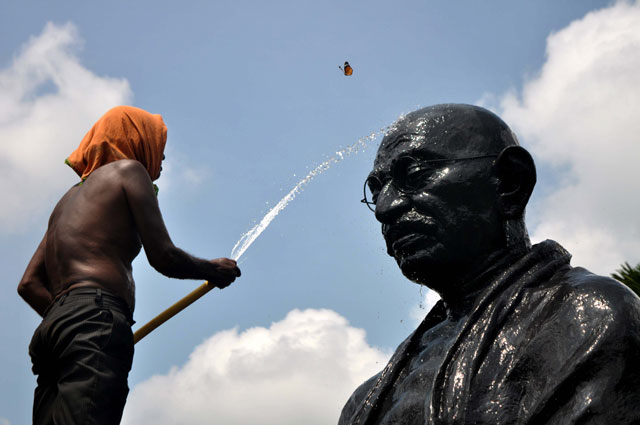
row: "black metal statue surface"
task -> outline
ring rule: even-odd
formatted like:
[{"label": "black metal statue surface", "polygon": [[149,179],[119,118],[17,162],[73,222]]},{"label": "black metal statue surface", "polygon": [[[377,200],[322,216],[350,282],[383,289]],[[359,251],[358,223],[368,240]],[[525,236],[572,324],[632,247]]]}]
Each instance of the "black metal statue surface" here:
[{"label": "black metal statue surface", "polygon": [[403,117],[383,140],[367,182],[365,201],[379,219],[389,255],[394,257],[406,278],[437,291],[442,297],[411,336],[399,346],[385,369],[361,385],[344,406],[338,425],[490,424],[640,424],[640,299],[621,283],[569,264],[570,254],[551,239],[531,247],[524,221],[524,210],[536,181],[535,165],[529,153],[522,147],[506,124],[491,112],[475,106],[445,104],[421,109]]}]

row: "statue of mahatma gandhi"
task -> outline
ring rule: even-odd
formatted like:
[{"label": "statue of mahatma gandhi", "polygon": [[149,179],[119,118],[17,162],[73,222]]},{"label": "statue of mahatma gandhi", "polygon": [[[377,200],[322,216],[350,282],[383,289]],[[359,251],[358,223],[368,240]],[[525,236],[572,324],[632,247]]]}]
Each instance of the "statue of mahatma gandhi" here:
[{"label": "statue of mahatma gandhi", "polygon": [[524,221],[524,210],[537,179],[533,160],[503,120],[481,107],[447,104],[423,108],[402,118],[382,140],[373,168],[366,182],[365,201],[381,224],[388,251],[408,279],[437,291],[442,298],[410,336],[397,349],[385,369],[358,387],[344,407],[338,425],[543,424],[640,424],[640,299],[625,286],[609,278],[595,275],[583,268],[569,266],[570,254],[551,239],[531,247]]}]

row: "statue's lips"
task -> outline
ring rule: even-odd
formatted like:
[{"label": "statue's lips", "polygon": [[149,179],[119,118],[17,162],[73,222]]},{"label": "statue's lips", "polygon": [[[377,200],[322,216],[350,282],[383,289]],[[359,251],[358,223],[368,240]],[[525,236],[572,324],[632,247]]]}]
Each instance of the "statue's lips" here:
[{"label": "statue's lips", "polygon": [[386,241],[388,254],[397,257],[398,255],[403,256],[411,255],[436,243],[438,232],[438,227],[435,220],[431,217],[423,216],[421,221],[411,220],[402,220],[390,225],[383,225],[383,233]]},{"label": "statue's lips", "polygon": [[391,243],[391,248],[394,253],[399,253],[410,254],[430,243],[426,240],[430,238],[426,235],[421,233],[412,233],[401,237]]}]

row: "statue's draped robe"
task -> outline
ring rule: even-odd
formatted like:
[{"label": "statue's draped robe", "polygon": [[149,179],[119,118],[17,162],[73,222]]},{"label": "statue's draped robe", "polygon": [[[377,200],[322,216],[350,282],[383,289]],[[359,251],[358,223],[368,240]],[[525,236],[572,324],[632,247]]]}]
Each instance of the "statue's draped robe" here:
[{"label": "statue's draped robe", "polygon": [[[425,401],[423,423],[431,425],[450,424],[640,424],[640,299],[626,287],[613,279],[595,275],[584,269],[569,266],[570,255],[554,241],[544,241],[499,273],[494,273],[474,305],[460,333],[446,355],[432,383],[431,397]],[[358,388],[343,409],[338,425],[371,425],[377,423],[381,415],[379,411],[402,369],[409,363],[423,334],[447,316],[441,300],[430,312],[415,332],[400,345],[384,370]]]}]

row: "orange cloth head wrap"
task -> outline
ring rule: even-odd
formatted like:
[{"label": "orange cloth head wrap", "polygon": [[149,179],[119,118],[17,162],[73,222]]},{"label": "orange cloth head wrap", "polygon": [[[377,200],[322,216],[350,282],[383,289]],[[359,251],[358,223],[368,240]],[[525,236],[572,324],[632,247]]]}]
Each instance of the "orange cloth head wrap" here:
[{"label": "orange cloth head wrap", "polygon": [[85,135],[78,148],[64,161],[84,180],[94,171],[101,166],[122,159],[133,159],[143,163],[153,181],[159,177],[167,135],[167,129],[161,116],[157,114],[152,114],[142,109],[130,106],[117,106],[108,111],[97,121],[89,132]]}]

